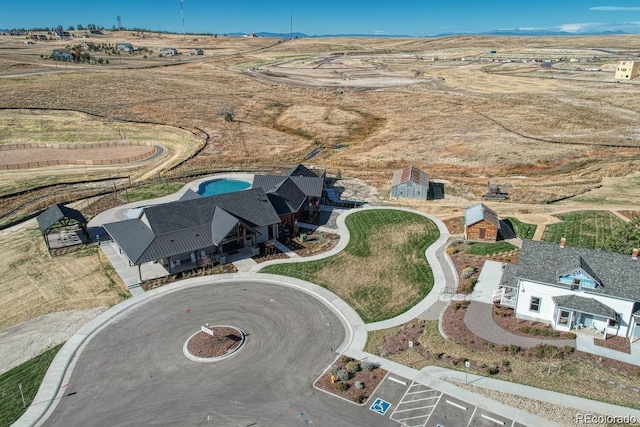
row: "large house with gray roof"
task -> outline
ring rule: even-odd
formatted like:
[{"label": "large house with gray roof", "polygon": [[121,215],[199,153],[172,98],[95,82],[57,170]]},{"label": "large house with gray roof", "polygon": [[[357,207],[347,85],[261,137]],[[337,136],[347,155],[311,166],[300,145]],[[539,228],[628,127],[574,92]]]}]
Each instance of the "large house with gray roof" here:
[{"label": "large house with gray roof", "polygon": [[562,239],[561,244],[524,240],[518,265],[505,264],[499,290],[494,293],[493,301],[514,309],[517,318],[543,322],[549,324],[557,331],[592,331],[596,337],[606,338],[611,335],[623,336],[633,341],[640,338],[640,264],[635,250],[631,255],[567,246]]},{"label": "large house with gray roof", "polygon": [[198,267],[208,260],[215,259],[229,252],[247,248],[257,248],[257,244],[277,237],[280,218],[266,194],[260,187],[242,191],[206,197],[202,197],[189,193],[178,201],[147,207],[141,210],[137,218],[105,224],[104,228],[118,246],[120,250],[129,260],[131,265],[139,266],[145,263],[153,262],[162,264],[170,274]]},{"label": "large house with gray roof", "polygon": [[319,175],[302,165],[298,165],[281,175],[255,175],[252,188],[260,188],[264,191],[274,207],[282,223],[288,227],[293,227],[295,222],[301,218],[304,212],[315,213],[319,210],[319,205],[323,194],[324,184],[324,171]]}]

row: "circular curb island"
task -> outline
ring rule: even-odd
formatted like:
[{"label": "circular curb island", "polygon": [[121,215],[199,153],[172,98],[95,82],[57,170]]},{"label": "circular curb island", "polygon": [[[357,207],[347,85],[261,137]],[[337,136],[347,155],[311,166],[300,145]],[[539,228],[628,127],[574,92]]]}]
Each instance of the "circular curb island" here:
[{"label": "circular curb island", "polygon": [[183,346],[183,352],[186,357],[194,362],[207,363],[221,361],[233,357],[244,345],[246,341],[246,335],[244,331],[236,327],[231,326],[227,325],[215,325],[209,328],[211,329],[218,328],[228,328],[233,329],[237,331],[241,337],[240,343],[233,349],[229,351],[223,355],[209,358],[196,356],[190,353],[188,349],[188,346],[191,340],[197,335],[201,333],[206,333],[201,330],[196,332],[190,336],[185,342]]}]

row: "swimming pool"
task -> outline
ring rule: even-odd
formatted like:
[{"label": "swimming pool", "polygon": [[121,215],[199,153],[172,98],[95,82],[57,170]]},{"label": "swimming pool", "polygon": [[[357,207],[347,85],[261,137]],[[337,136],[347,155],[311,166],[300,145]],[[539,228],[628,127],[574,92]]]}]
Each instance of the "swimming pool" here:
[{"label": "swimming pool", "polygon": [[234,192],[244,190],[251,187],[251,183],[245,180],[231,179],[215,179],[210,181],[206,181],[200,184],[197,193],[204,197]]}]

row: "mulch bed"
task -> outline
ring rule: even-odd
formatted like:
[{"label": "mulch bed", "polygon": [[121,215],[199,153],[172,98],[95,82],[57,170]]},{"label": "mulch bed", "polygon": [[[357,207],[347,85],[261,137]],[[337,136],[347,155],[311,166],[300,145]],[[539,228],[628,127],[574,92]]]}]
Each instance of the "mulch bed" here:
[{"label": "mulch bed", "polygon": [[[516,319],[514,315],[514,311],[511,309],[498,306],[494,306],[493,311],[493,319],[501,328],[513,334],[522,336],[549,339],[575,339],[575,333],[567,332],[554,331],[550,325],[538,322],[520,319]],[[534,333],[527,333],[522,330],[523,327],[528,327],[532,330],[536,330],[540,331],[538,334]]]},{"label": "mulch bed", "polygon": [[215,332],[213,337],[204,332],[200,331],[190,339],[187,345],[187,349],[191,355],[203,358],[210,358],[223,356],[239,347],[242,341],[242,335],[236,328],[217,326],[208,328]]},{"label": "mulch bed", "polygon": [[640,214],[640,211],[618,211],[620,214],[630,219],[631,219],[635,216]]},{"label": "mulch bed", "polygon": [[450,235],[460,235],[464,234],[464,216],[459,216],[461,217],[456,217],[447,219],[443,221],[449,231]]},{"label": "mulch bed", "polygon": [[95,202],[83,209],[82,210],[82,214],[86,216],[94,216],[109,209],[123,205],[125,202],[121,199],[112,193],[102,197]]},{"label": "mulch bed", "polygon": [[[328,370],[316,381],[315,386],[319,388],[335,395],[349,400],[359,404],[365,403],[385,377],[387,375],[387,371],[378,367],[374,367],[371,371],[364,371],[360,369],[356,372],[350,374],[349,380],[332,383],[331,378],[332,374]],[[348,357],[343,356],[333,365],[340,369],[345,368],[347,364],[354,360]],[[343,383],[347,385],[347,389],[343,391],[338,390],[338,383]],[[358,381],[362,383],[363,387],[359,390],[355,385]],[[359,365],[361,361],[353,361]]]},{"label": "mulch bed", "polygon": [[[509,350],[485,341],[471,333],[466,327],[464,323],[464,316],[466,309],[462,308],[455,310],[451,304],[444,313],[442,327],[446,334],[452,339],[470,349],[482,352],[491,352],[500,355],[504,355],[509,354]],[[639,371],[637,366],[591,354],[578,351],[574,351],[573,353],[564,355],[564,359],[576,359],[591,363],[609,370],[613,372],[632,377],[637,376]],[[540,360],[534,356],[534,349],[522,349],[516,354],[520,358],[525,358],[534,361]],[[603,340],[594,340],[597,341],[605,341]]]},{"label": "mulch bed", "polygon": [[182,279],[218,274],[237,273],[237,268],[231,263],[226,264],[222,264],[206,268],[200,268],[175,274],[143,282],[141,286],[143,290],[148,291],[155,288],[169,284]]},{"label": "mulch bed", "polygon": [[595,345],[622,352],[629,354],[631,353],[630,347],[630,343],[628,338],[619,336],[610,336],[605,339],[594,339],[594,343]]}]

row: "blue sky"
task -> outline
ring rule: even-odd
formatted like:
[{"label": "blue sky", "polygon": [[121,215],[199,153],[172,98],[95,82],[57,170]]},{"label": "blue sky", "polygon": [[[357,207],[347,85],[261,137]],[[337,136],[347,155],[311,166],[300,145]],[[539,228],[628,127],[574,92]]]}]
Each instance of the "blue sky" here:
[{"label": "blue sky", "polygon": [[[569,31],[575,33],[619,30],[631,33],[640,33],[640,1],[542,0],[463,0],[457,1],[437,0],[348,0],[334,1],[282,0],[278,1],[262,0],[184,0],[184,18],[186,31],[201,33],[269,32],[288,33],[290,29],[290,17],[293,16],[293,31],[313,35],[340,34],[400,34],[414,36],[427,36],[443,33],[477,33],[495,30],[520,29]],[[178,32],[182,31],[180,0],[67,0],[63,2],[52,0],[0,0],[0,28],[21,28],[87,25],[91,23],[109,28],[117,23],[117,15],[121,16],[123,26]]]}]

